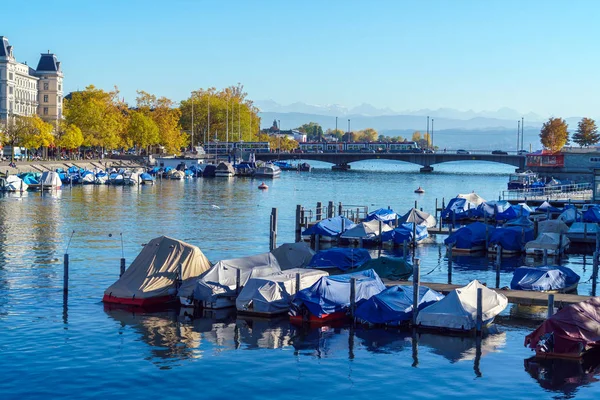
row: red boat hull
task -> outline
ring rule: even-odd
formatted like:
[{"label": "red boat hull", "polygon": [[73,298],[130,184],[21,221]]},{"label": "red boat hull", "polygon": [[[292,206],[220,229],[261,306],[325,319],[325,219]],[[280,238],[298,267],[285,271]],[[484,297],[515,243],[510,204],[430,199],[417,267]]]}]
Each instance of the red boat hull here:
[{"label": "red boat hull", "polygon": [[336,321],[349,318],[344,310],[343,311],[330,314],[325,314],[320,317],[315,316],[310,314],[308,319],[305,319],[301,316],[290,316],[290,322],[296,324],[301,324],[305,323],[314,324],[326,324],[332,321]]},{"label": "red boat hull", "polygon": [[157,297],[145,298],[121,298],[104,294],[102,301],[105,303],[110,303],[130,306],[143,307],[148,307],[160,305],[165,305],[173,302],[177,300],[176,297],[170,295]]}]

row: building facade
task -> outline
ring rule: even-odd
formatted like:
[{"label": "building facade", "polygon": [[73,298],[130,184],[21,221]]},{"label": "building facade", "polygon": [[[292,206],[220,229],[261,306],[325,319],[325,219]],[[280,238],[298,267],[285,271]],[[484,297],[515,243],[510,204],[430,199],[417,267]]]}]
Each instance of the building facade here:
[{"label": "building facade", "polygon": [[63,83],[63,75],[60,64],[55,55],[49,52],[41,54],[37,69],[33,69],[25,63],[18,62],[14,56],[13,49],[6,37],[0,35],[0,121],[5,122],[12,116],[30,116],[36,114],[46,121],[56,124],[62,117]]}]

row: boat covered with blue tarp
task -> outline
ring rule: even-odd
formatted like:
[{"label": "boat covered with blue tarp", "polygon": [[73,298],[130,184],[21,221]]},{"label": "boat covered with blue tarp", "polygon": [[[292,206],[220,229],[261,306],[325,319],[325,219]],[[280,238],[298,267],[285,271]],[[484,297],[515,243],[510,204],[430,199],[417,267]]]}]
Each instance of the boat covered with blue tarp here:
[{"label": "boat covered with blue tarp", "polygon": [[[481,203],[473,212],[472,215],[479,218],[487,218],[491,219],[495,218],[498,219],[499,214],[506,214],[509,209],[511,208],[511,204],[507,201],[490,201]],[[516,215],[513,216],[516,217]]]},{"label": "boat covered with blue tarp", "polygon": [[558,213],[563,211],[563,209],[558,208],[551,205],[548,201],[544,201],[541,205],[536,208],[536,211],[539,212],[548,213],[546,212],[553,213]]},{"label": "boat covered with blue tarp", "polygon": [[506,227],[514,226],[519,227],[532,227],[535,225],[534,224],[529,218],[525,216],[521,216],[521,217],[516,218],[506,222],[504,225]]},{"label": "boat covered with blue tarp", "polygon": [[511,283],[511,289],[518,290],[534,291],[553,292],[568,292],[576,289],[580,279],[579,275],[569,268],[562,266],[549,266],[535,267],[523,266],[518,268],[514,271]]},{"label": "boat covered with blue tarp", "polygon": [[350,306],[351,284],[353,277],[355,281],[354,302],[358,306],[364,301],[387,289],[374,270],[368,270],[346,274],[322,277],[310,287],[299,291],[295,296],[290,308],[290,318],[292,322],[299,322],[303,321],[312,322],[323,322],[344,317]]},{"label": "boat covered with blue tarp", "polygon": [[600,207],[594,206],[593,207],[589,207],[583,214],[582,218],[584,222],[600,223]]},{"label": "boat covered with blue tarp", "polygon": [[308,265],[308,267],[322,269],[337,268],[343,271],[353,268],[359,267],[371,259],[370,253],[365,248],[333,248],[331,249],[321,251],[314,255]]},{"label": "boat covered with blue tarp", "polygon": [[492,236],[495,230],[493,226],[478,222],[474,222],[457,230],[448,236],[443,242],[447,245],[453,245],[456,250],[461,251],[477,251],[485,248],[486,236],[486,228],[487,230],[488,237]]},{"label": "boat covered with blue tarp", "polygon": [[515,226],[506,227],[496,228],[489,238],[489,246],[500,245],[503,251],[514,252],[518,252],[522,251],[526,243],[534,239],[534,232],[532,228],[528,228]]},{"label": "boat covered with blue tarp", "polygon": [[371,212],[366,215],[365,221],[369,221],[376,220],[384,222],[389,223],[396,220],[397,213],[391,209],[380,208]]},{"label": "boat covered with blue tarp", "polygon": [[[356,310],[355,315],[358,319],[366,323],[396,326],[411,320],[413,313],[413,302],[414,290],[412,286],[403,286],[399,285],[390,287],[380,293],[373,296],[358,306]],[[420,310],[444,298],[443,295],[425,286],[420,286],[418,297],[418,309]]]},{"label": "boat covered with blue tarp", "polygon": [[336,216],[336,217],[325,219],[320,221],[314,225],[306,229],[302,234],[303,236],[310,235],[316,235],[327,236],[331,237],[338,236],[345,231],[352,228],[356,225],[352,221],[345,217],[341,216]]},{"label": "boat covered with blue tarp", "polygon": [[413,228],[415,231],[415,241],[417,242],[421,241],[425,239],[429,236],[428,231],[426,226],[417,224],[415,228],[413,223],[405,223],[400,225],[396,228],[392,230],[387,232],[383,232],[382,237],[382,242],[392,241],[397,244],[401,244],[406,241],[406,242],[411,243],[413,239]]},{"label": "boat covered with blue tarp", "polygon": [[457,197],[450,200],[448,204],[444,209],[441,214],[441,218],[445,220],[451,220],[453,219],[458,220],[469,219],[477,208],[476,204],[472,203],[466,199]]}]

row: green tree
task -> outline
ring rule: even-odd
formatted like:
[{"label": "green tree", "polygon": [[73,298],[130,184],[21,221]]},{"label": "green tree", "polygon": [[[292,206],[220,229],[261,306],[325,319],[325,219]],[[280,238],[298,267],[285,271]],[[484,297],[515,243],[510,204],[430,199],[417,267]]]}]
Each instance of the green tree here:
[{"label": "green tree", "polygon": [[590,118],[583,118],[578,122],[578,127],[575,133],[572,138],[574,142],[578,144],[581,147],[588,147],[597,143],[600,141],[600,136],[597,131],[597,127],[595,121]]},{"label": "green tree", "polygon": [[14,116],[7,121],[7,124],[3,132],[2,139],[3,143],[12,147],[11,156],[11,161],[14,161],[14,151],[15,147],[21,147],[23,144],[25,138],[32,128],[31,125],[31,120],[29,117],[19,116]]},{"label": "green tree", "polygon": [[182,129],[192,135],[192,115],[193,113],[194,142],[199,143],[205,136],[207,141],[217,139],[221,141],[257,141],[260,128],[260,118],[258,114],[259,110],[254,105],[252,101],[248,99],[242,84],[231,86],[219,91],[215,88],[200,89],[193,92],[189,99],[183,100],[180,104],[181,117],[180,122]]},{"label": "green tree", "polygon": [[44,121],[39,116],[36,115],[22,118],[23,124],[21,133],[22,135],[22,139],[21,146],[31,149],[46,148],[54,144],[53,125]]},{"label": "green tree", "polygon": [[84,140],[83,134],[80,129],[76,126],[72,124],[69,125],[65,123],[63,123],[60,128],[59,135],[57,142],[57,146],[71,150],[78,148],[83,144]]},{"label": "green tree", "polygon": [[304,124],[296,129],[306,134],[309,141],[315,141],[313,140],[321,141],[323,134],[323,129],[318,123],[314,122],[308,122],[310,123]]},{"label": "green tree", "polygon": [[543,124],[540,135],[541,142],[543,147],[554,152],[560,151],[569,140],[568,125],[562,118],[557,118],[551,117],[548,121]]},{"label": "green tree", "polygon": [[91,85],[83,91],[79,92],[74,92],[71,99],[65,101],[64,110],[64,114],[65,120],[68,125],[75,125],[81,130],[84,138],[84,145],[89,146],[96,146],[110,149],[114,149],[122,146],[125,139],[127,123],[127,108],[125,104],[119,101],[119,92],[117,88],[111,92],[106,92]]},{"label": "green tree", "polygon": [[144,113],[140,111],[131,112],[127,130],[128,136],[137,147],[139,152],[142,148],[146,148],[150,146],[158,143],[160,139],[158,126],[156,124],[149,116],[144,115]]},{"label": "green tree", "polygon": [[159,129],[159,144],[163,145],[167,153],[178,153],[182,147],[185,147],[188,140],[188,135],[182,131],[180,124],[181,110],[174,107],[174,103],[169,99],[165,97],[158,98],[153,95],[143,91],[137,91],[136,103],[138,110],[153,120]]}]

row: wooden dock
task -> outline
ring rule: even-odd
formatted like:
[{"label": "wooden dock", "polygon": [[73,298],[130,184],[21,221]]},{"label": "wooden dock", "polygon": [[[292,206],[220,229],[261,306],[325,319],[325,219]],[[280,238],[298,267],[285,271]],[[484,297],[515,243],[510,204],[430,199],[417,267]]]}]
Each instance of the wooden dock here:
[{"label": "wooden dock", "polygon": [[[548,293],[506,289],[489,288],[506,296],[509,302],[514,304],[548,306]],[[554,304],[557,306],[577,303],[588,300],[592,297],[572,294],[554,294]],[[422,282],[419,286],[426,286],[441,293],[446,294],[453,290],[465,286],[461,285]],[[393,281],[384,279],[385,286],[404,285],[412,285],[412,281]]]}]

